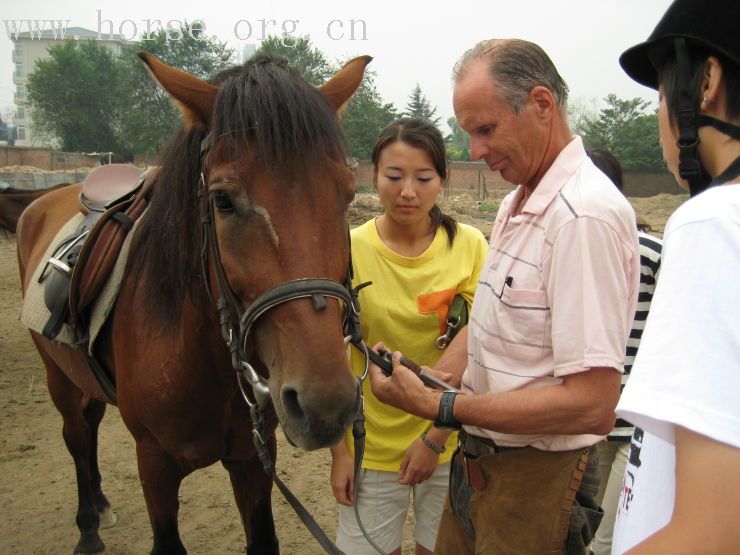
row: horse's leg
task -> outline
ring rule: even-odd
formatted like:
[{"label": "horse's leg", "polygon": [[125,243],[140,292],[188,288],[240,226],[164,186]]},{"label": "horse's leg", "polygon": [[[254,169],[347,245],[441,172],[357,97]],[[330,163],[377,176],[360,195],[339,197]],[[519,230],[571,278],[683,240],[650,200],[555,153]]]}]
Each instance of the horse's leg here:
[{"label": "horse's leg", "polygon": [[81,536],[73,552],[87,554],[104,552],[105,546],[98,533],[99,523],[99,513],[95,505],[90,461],[92,448],[91,442],[90,427],[84,413],[86,406],[90,401],[89,397],[73,384],[34,338],[47,371],[47,383],[53,402],[63,418],[63,436],[67,447],[74,461],[76,474],[78,495],[78,507],[76,521]]},{"label": "horse's leg", "polygon": [[102,491],[101,482],[101,476],[99,471],[97,454],[98,440],[98,429],[106,410],[106,403],[93,399],[83,412],[85,418],[90,430],[90,456],[89,463],[90,467],[91,485],[94,504],[100,515],[100,528],[105,528],[112,527],[117,521],[117,517],[110,507],[110,503]]},{"label": "horse's leg", "polygon": [[[247,555],[275,554],[279,553],[279,546],[274,525],[271,502],[272,479],[264,472],[259,458],[256,456],[251,459],[245,460],[223,460],[222,464],[228,470],[238,508],[240,512],[247,539]],[[269,441],[271,457],[275,461],[276,443],[274,436]]]},{"label": "horse's leg", "polygon": [[178,515],[179,505],[178,494],[180,485],[186,474],[173,458],[161,449],[158,443],[150,435],[137,439],[137,456],[139,473],[154,537],[154,542],[152,554],[185,554],[186,550],[179,537],[178,522]]}]

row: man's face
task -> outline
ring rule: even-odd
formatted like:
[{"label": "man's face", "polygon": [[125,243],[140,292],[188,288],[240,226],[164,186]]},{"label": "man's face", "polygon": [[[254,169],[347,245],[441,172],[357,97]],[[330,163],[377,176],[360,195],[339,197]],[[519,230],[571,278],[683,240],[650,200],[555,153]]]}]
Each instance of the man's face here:
[{"label": "man's face", "polygon": [[536,185],[535,180],[542,163],[546,145],[546,129],[537,114],[537,105],[529,96],[520,114],[516,115],[504,101],[498,88],[491,78],[486,61],[473,61],[456,85],[453,94],[453,104],[456,116],[460,125],[470,136],[470,151],[472,160],[484,160],[492,171],[499,171],[504,179],[513,184]]}]

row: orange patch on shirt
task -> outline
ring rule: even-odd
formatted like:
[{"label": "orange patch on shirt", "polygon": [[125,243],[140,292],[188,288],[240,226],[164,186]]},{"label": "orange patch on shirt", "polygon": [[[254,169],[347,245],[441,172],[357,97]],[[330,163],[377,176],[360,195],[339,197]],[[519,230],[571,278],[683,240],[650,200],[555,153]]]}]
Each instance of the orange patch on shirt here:
[{"label": "orange patch on shirt", "polygon": [[417,298],[418,307],[420,314],[437,313],[439,322],[440,333],[444,333],[446,329],[447,317],[450,305],[456,293],[456,288],[419,295]]}]

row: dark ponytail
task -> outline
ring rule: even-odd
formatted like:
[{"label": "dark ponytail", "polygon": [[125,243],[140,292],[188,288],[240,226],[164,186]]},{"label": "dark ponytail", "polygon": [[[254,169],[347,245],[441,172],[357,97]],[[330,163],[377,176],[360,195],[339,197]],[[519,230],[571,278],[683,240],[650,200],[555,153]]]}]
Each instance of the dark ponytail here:
[{"label": "dark ponytail", "polygon": [[449,245],[452,246],[457,230],[457,223],[455,219],[442,211],[438,204],[435,203],[429,213],[432,223],[433,229],[436,230],[441,225],[447,234]]}]

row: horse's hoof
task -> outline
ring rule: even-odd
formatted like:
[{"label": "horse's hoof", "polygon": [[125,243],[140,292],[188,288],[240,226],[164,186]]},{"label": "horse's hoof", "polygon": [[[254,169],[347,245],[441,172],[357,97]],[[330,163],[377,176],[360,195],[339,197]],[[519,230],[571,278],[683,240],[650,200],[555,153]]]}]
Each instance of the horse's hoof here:
[{"label": "horse's hoof", "polygon": [[103,542],[97,534],[94,535],[85,539],[80,539],[80,540],[75,548],[74,553],[76,555],[78,554],[91,555],[101,554],[105,552],[105,546]]},{"label": "horse's hoof", "polygon": [[113,527],[117,522],[117,516],[114,512],[110,506],[108,506],[99,512],[99,528],[104,529]]}]

